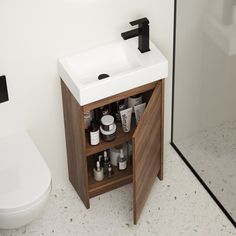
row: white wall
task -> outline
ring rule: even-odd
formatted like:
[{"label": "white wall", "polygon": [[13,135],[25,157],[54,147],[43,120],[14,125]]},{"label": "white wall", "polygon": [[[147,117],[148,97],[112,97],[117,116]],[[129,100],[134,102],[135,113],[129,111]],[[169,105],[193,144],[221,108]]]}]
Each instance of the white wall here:
[{"label": "white wall", "polygon": [[[207,3],[209,6],[209,14],[216,18],[218,20],[224,23],[225,23],[225,19],[227,22],[227,19],[232,19],[235,24],[236,22],[236,0],[208,0]],[[232,15],[233,13],[233,17]]]},{"label": "white wall", "polygon": [[[140,17],[147,16],[151,22],[151,38],[163,52],[171,62],[172,54],[172,33],[173,11],[173,0],[151,0],[147,1],[141,0],[49,0],[0,0],[0,27],[1,31],[0,44],[0,74],[6,74],[9,89],[10,101],[6,103],[0,104],[0,125],[1,135],[14,132],[19,129],[27,129],[48,164],[53,174],[54,184],[58,185],[67,178],[67,168],[62,107],[60,85],[57,70],[57,58],[66,55],[75,53],[79,51],[112,41],[120,38],[120,33],[130,28],[128,22]],[[171,78],[166,81],[166,141],[169,141],[170,125]]]},{"label": "white wall", "polygon": [[227,55],[212,39],[205,35],[203,49],[204,53],[203,62],[203,75],[201,84],[200,109],[200,125],[199,130],[207,129],[213,127],[217,126],[222,123],[236,120],[236,111],[235,107],[236,95],[235,91],[236,87],[236,74],[235,70],[236,64],[236,55],[232,56]]},{"label": "white wall", "polygon": [[200,108],[200,102],[199,95],[201,92],[202,64],[202,46],[203,42],[202,38],[201,27],[206,1],[204,0],[184,0],[178,1],[177,10],[177,23],[176,46],[175,81],[175,100],[174,123],[174,140],[176,141],[186,137],[199,130],[200,116],[199,118]]}]

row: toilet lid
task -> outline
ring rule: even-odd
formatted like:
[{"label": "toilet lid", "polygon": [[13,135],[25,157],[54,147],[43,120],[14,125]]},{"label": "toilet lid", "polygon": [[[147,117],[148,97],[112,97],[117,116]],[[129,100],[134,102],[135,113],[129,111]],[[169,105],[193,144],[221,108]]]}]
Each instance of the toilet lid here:
[{"label": "toilet lid", "polygon": [[24,132],[19,134],[8,136],[9,137],[0,138],[0,211],[19,210],[17,209],[23,208],[33,203],[38,199],[47,191],[51,184],[51,175],[49,170],[44,160],[29,136],[27,133]]}]

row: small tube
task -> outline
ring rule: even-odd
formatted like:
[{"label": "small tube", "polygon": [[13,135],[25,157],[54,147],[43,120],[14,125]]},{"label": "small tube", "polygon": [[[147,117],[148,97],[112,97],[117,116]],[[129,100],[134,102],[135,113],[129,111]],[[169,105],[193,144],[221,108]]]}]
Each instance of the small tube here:
[{"label": "small tube", "polygon": [[138,122],[139,122],[144,111],[146,107],[146,103],[144,103],[134,106],[135,116],[136,120],[136,124],[138,124]]},{"label": "small tube", "polygon": [[128,132],[130,131],[131,125],[132,109],[133,108],[130,108],[120,111],[121,118],[123,131],[127,133]]}]

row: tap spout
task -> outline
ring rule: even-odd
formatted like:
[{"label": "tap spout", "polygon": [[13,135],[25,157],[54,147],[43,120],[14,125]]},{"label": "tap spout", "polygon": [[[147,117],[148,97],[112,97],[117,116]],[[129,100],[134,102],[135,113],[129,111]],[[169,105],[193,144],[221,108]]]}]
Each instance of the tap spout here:
[{"label": "tap spout", "polygon": [[121,33],[122,38],[125,40],[136,37],[140,35],[141,35],[141,31],[139,27],[138,29],[131,30],[123,33]]}]

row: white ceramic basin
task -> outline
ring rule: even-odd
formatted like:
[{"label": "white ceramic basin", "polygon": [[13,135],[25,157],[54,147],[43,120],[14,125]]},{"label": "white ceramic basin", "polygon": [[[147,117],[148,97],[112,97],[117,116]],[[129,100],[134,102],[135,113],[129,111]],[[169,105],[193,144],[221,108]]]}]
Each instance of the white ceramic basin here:
[{"label": "white ceramic basin", "polygon": [[[168,76],[168,63],[166,59],[154,44],[150,41],[150,51],[146,53],[141,53],[137,48],[138,44],[137,39],[131,39],[126,41],[120,40],[109,44],[85,51],[75,55],[62,58],[58,60],[58,68],[60,77],[64,82],[81,105],[85,105],[90,103],[137,87],[151,82],[159,80]],[[98,80],[99,74],[107,74],[111,76],[102,80]]]}]

